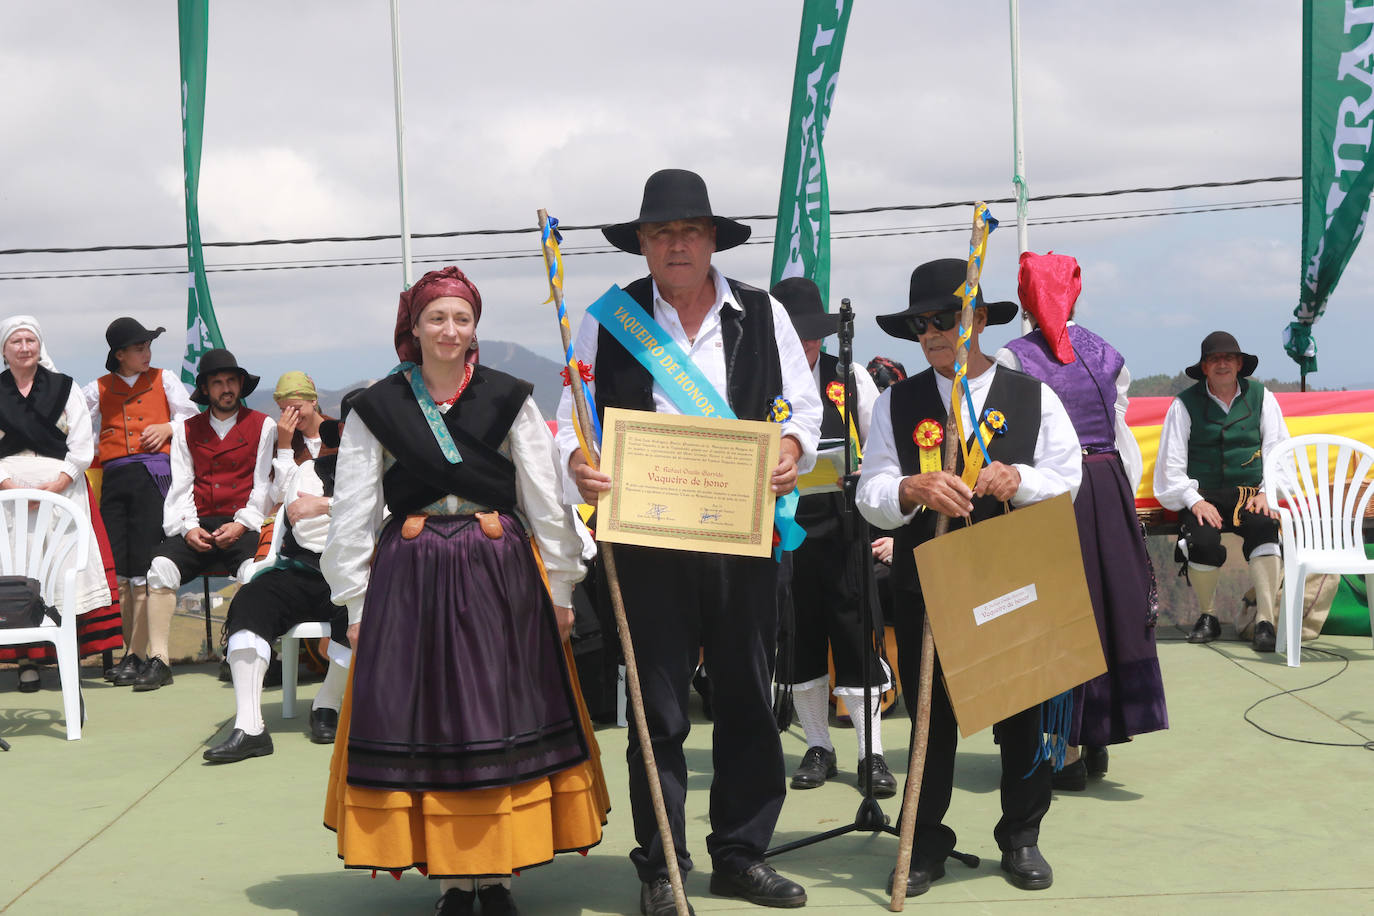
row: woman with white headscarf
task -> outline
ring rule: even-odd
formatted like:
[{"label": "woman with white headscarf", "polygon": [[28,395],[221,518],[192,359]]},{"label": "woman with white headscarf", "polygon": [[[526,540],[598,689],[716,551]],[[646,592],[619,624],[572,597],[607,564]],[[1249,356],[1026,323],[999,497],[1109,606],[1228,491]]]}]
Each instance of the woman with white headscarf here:
[{"label": "woman with white headscarf", "polygon": [[[0,321],[0,351],[6,368],[0,374],[0,489],[29,488],[45,490],[69,497],[89,519],[90,509],[85,473],[94,456],[94,440],[90,417],[83,395],[70,376],[58,373],[45,348],[41,328],[33,316],[21,315]],[[77,575],[76,613],[81,614],[110,606],[112,599],[98,541],[93,530],[87,567]],[[31,693],[39,689],[39,673],[33,662],[55,660],[47,643],[6,649],[0,653],[0,660],[20,660],[19,690]],[[81,653],[85,655],[120,644],[117,610],[110,628],[100,627],[100,639],[92,641],[94,620],[82,619]],[[113,636],[103,630],[113,629]]]}]

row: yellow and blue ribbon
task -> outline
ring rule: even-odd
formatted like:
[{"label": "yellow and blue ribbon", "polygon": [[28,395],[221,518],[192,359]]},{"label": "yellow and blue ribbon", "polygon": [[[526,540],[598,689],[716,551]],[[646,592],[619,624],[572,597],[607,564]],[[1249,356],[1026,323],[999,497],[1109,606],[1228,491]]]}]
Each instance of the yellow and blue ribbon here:
[{"label": "yellow and blue ribbon", "polygon": [[[965,397],[970,417],[977,417],[967,377],[967,365],[956,363],[951,408],[954,417],[960,447],[964,455],[965,464],[968,464],[970,450],[963,430],[962,413],[959,408],[958,397],[961,389]],[[980,277],[989,237],[999,224],[988,211],[985,205],[979,204],[975,211],[975,222],[980,218],[985,220],[987,228],[976,247],[971,240],[968,260],[971,267],[975,267]],[[967,308],[977,295],[979,287],[966,281],[957,292],[961,299],[962,308]],[[972,333],[971,327],[964,327],[961,320],[957,347],[966,348]],[[974,435],[985,462],[991,461],[981,432],[975,423]]]},{"label": "yellow and blue ribbon", "polygon": [[[592,393],[577,362],[572,343],[574,339],[562,294],[564,287],[564,270],[560,247],[561,235],[557,230],[558,220],[550,215],[541,230],[541,241],[548,267],[548,280],[550,294],[545,304],[553,300],[557,305],[559,322],[564,330],[563,336],[568,342],[565,351],[565,362],[569,383],[581,386],[589,409],[592,428],[599,444],[601,437],[601,430]],[[577,400],[572,398],[573,426],[584,455],[591,457],[594,453],[584,440],[577,414]]]}]

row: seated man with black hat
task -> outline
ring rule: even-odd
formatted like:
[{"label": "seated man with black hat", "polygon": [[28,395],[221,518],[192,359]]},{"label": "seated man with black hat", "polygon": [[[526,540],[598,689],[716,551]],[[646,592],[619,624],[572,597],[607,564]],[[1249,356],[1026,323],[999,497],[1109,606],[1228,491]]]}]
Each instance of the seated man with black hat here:
[{"label": "seated man with black hat", "polygon": [[[891,679],[876,651],[861,605],[861,576],[871,576],[873,563],[867,524],[855,516],[853,533],[844,532],[845,494],[838,490],[801,496],[796,517],[808,535],[784,564],[784,576],[790,568],[793,621],[779,652],[777,681],[791,684],[792,701],[809,746],[790,783],[793,789],[814,789],[837,774],[837,756],[828,730],[830,679],[826,649],[833,655],[837,697],[843,697],[856,733],[858,785],[862,791],[868,779],[875,797],[888,798],[895,794],[895,781],[882,754],[880,698]],[[837,357],[820,352],[824,339],[839,332],[840,316],[825,311],[817,284],[808,278],[790,277],[775,284],[770,292],[785,308],[799,337],[822,402],[821,447],[833,448],[850,440],[852,467],[856,468],[878,391],[869,373],[855,363],[849,367],[857,406],[851,417],[843,412],[845,392]],[[870,714],[864,717],[864,651],[869,653]],[[866,591],[871,600],[876,592],[876,582]],[[866,739],[871,732],[871,754]]]},{"label": "seated man with black hat", "polygon": [[259,384],[259,377],[246,372],[227,349],[211,349],[200,358],[193,400],[209,409],[173,426],[171,449],[171,482],[164,505],[163,528],[166,536],[156,550],[148,570],[148,633],[146,646],[133,646],[135,652],[143,649],[144,667],[131,681],[135,691],[148,691],[172,683],[168,644],[177,591],[184,581],[217,570],[235,571],[255,556],[260,527],[269,504],[270,473],[276,438],[275,422],[268,416],[241,403]]},{"label": "seated man with black hat", "polygon": [[1170,405],[1163,424],[1154,474],[1154,494],[1164,508],[1180,512],[1180,530],[1176,553],[1187,565],[1187,575],[1198,598],[1200,615],[1187,640],[1203,644],[1220,637],[1214,599],[1217,583],[1227,552],[1220,535],[1229,531],[1241,536],[1257,604],[1244,606],[1236,623],[1240,638],[1250,640],[1256,652],[1275,651],[1278,596],[1282,573],[1277,514],[1268,506],[1264,490],[1264,459],[1275,445],[1290,435],[1274,395],[1250,377],[1257,366],[1257,357],[1242,351],[1233,334],[1215,330],[1202,341],[1199,361],[1184,371],[1198,383],[1182,391]]},{"label": "seated man with black hat", "polygon": [[[320,559],[328,536],[340,431],[359,389],[344,396],[340,420],[327,420],[318,425],[319,438],[329,453],[288,468],[282,488],[284,509],[275,523],[287,526],[275,564],[239,588],[230,605],[225,627],[228,638],[226,653],[234,688],[237,711],[230,737],[202,754],[211,763],[228,763],[273,753],[273,743],[261,714],[261,696],[273,642],[298,624],[310,621],[332,622],[341,609],[330,601],[330,587],[320,571]],[[309,722],[311,740],[316,743],[333,743],[348,669],[344,639],[346,625],[331,627],[330,661],[326,677],[312,707]]]},{"label": "seated man with black hat", "polygon": [[[966,361],[972,409],[962,391],[959,400],[964,429],[969,431],[972,460],[984,460],[973,438],[974,422],[982,424],[990,463],[980,468],[972,488],[964,482],[964,466],[942,470],[938,441],[942,437],[954,383],[961,303],[958,292],[967,278],[964,260],[943,259],[919,265],[911,275],[908,309],[876,319],[889,335],[919,342],[930,368],[882,392],[874,408],[858,492],[858,508],[874,526],[896,530],[891,577],[901,680],[906,686],[918,684],[925,607],[912,550],[934,536],[938,513],[957,520],[979,521],[1002,514],[1007,503],[1016,508],[1078,490],[1082,468],[1079,440],[1064,406],[1050,388],[1022,373],[997,365],[979,350],[979,337],[988,325],[1009,323],[1018,307],[1012,302],[986,302],[979,288]],[[1001,818],[993,831],[1010,881],[1026,891],[1049,888],[1053,871],[1038,849],[1039,828],[1051,802],[1051,767],[1044,744],[1039,703],[994,725],[1001,758]],[[956,833],[943,822],[951,799],[958,731],[943,681],[937,645],[929,723],[929,741],[916,817],[914,852],[906,896],[920,895],[945,874],[945,860],[955,848]],[[907,707],[914,726],[918,712],[912,690]]]},{"label": "seated man with black hat", "polygon": [[173,423],[194,417],[198,411],[176,373],[151,367],[151,344],[165,329],[147,329],[132,317],[120,317],[109,323],[105,335],[109,351],[105,364],[108,373],[82,388],[97,437],[99,459],[102,469],[100,512],[109,541],[119,586],[126,652],[122,659],[104,674],[107,680],[128,685],[146,661],[132,649],[147,645],[147,571],[154,549],[162,539],[162,506],[171,480],[170,445]]},{"label": "seated man with black hat", "polygon": [[[628,624],[638,658],[646,717],[680,870],[692,868],[684,831],[687,766],[682,745],[691,727],[687,712],[688,689],[701,647],[713,689],[714,753],[708,846],[712,861],[711,892],[767,906],[798,907],[806,903],[805,889],[777,873],[763,860],[786,794],[782,749],[772,710],[771,688],[777,628],[777,565],[771,557],[749,557],[625,545],[615,552]],[[797,475],[813,466],[821,413],[817,390],[786,312],[768,293],[726,277],[711,264],[713,254],[744,243],[750,227],[712,213],[705,182],[693,172],[671,169],[657,172],[646,181],[639,219],[606,227],[602,233],[619,250],[646,258],[649,273],[623,290],[643,312],[644,335],[624,340],[588,313],[580,326],[575,346],[579,361],[593,368],[595,405],[684,415],[690,409],[674,398],[674,379],[655,377],[629,347],[652,348],[644,339],[676,344],[717,396],[741,419],[779,421],[782,447],[769,483],[778,497],[793,491]],[[642,882],[640,911],[655,916],[676,913],[638,737],[632,728],[627,751],[631,803],[637,847],[630,854]],[[611,478],[589,464],[575,437],[570,391],[565,391],[559,407],[557,443],[576,492],[567,492],[566,501],[595,504]]]}]

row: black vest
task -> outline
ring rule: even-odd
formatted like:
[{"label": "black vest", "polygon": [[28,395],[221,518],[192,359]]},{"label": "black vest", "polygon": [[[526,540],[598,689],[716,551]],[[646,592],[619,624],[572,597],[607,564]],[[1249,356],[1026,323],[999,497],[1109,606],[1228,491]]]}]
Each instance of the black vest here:
[{"label": "black vest", "polygon": [[393,515],[411,514],[450,494],[510,514],[516,508],[515,465],[498,451],[533,386],[505,373],[479,365],[462,396],[442,418],[463,460],[450,465],[437,444],[406,377],[399,372],[371,386],[357,400],[354,408],[384,448],[398,459],[385,474],[383,484],[385,500]]},{"label": "black vest", "polygon": [[[990,459],[1008,464],[1033,465],[1041,414],[1041,383],[1022,373],[998,365],[983,408],[1000,410],[1007,418],[1006,434],[993,436],[987,444]],[[949,413],[937,389],[934,369],[928,369],[893,386],[891,392],[890,415],[899,464],[903,475],[920,473],[919,450],[913,438],[914,429],[923,419],[933,419],[943,427]],[[934,536],[938,513],[923,509],[906,525],[894,532],[892,582],[894,587],[919,595],[920,587],[912,550]],[[980,497],[973,500],[973,522],[1003,514],[1004,504],[990,497]],[[953,472],[959,475],[963,470],[962,453]]]},{"label": "black vest", "polygon": [[[800,497],[796,517],[806,530],[809,539],[818,539],[840,534],[840,517],[845,507],[843,492],[810,494]],[[845,423],[840,411],[825,392],[830,383],[839,381],[838,369],[839,361],[837,357],[823,353],[818,358],[819,378],[819,391],[822,408],[822,418],[820,436],[822,440],[842,440],[846,435]]]},{"label": "black vest", "polygon": [[58,429],[57,424],[65,407],[73,382],[71,376],[50,372],[40,365],[37,369],[28,397],[20,395],[11,370],[5,369],[0,375],[0,428],[5,434],[0,440],[0,457],[6,457],[28,449],[43,457],[63,459],[67,453],[66,435]]},{"label": "black vest", "polygon": [[[774,330],[772,307],[768,294],[763,291],[727,278],[732,294],[743,309],[743,314],[732,308],[722,308],[720,313],[727,382],[726,399],[739,419],[768,420],[773,398],[783,393],[782,374]],[[599,327],[594,371],[598,417],[604,420],[604,408],[613,407],[653,411],[653,376],[605,327]],[[646,276],[631,283],[625,290],[649,315],[653,316],[652,281]]]}]

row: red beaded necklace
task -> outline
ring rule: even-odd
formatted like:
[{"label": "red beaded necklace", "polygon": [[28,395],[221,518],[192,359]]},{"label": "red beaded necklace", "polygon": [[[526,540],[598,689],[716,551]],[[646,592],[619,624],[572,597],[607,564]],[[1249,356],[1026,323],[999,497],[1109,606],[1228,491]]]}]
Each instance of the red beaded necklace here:
[{"label": "red beaded necklace", "polygon": [[453,397],[436,402],[441,405],[453,405],[461,396],[472,378],[473,372],[473,364],[469,363],[465,366],[464,377]]}]

